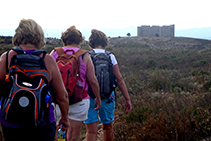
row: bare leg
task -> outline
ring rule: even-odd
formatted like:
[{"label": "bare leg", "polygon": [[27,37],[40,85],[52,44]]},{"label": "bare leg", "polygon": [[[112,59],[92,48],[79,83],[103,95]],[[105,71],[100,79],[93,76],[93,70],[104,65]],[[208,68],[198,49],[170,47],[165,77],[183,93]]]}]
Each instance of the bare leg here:
[{"label": "bare leg", "polygon": [[86,134],[86,141],[96,141],[97,139],[97,135],[98,131],[97,122],[93,122],[95,123],[86,124],[86,131],[87,129]]},{"label": "bare leg", "polygon": [[103,124],[103,141],[113,141],[113,126],[112,121],[111,123],[105,124]]},{"label": "bare leg", "polygon": [[70,126],[67,130],[67,135],[66,133],[67,137],[67,141],[78,141],[79,139],[80,134],[83,122],[84,121],[77,121],[69,119],[70,125]]}]

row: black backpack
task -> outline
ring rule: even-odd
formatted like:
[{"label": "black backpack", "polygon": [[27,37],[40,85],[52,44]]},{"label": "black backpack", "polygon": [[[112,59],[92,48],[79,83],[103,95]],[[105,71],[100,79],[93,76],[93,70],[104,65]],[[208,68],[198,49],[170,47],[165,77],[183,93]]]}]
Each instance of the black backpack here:
[{"label": "black backpack", "polygon": [[[3,101],[1,106],[3,118],[7,121],[11,123],[17,124],[23,126],[38,126],[42,123],[44,119],[48,120],[50,99],[49,101],[50,94],[48,93],[49,85],[49,80],[48,72],[45,65],[44,58],[47,52],[43,50],[36,50],[31,54],[25,54],[21,47],[13,47],[12,50],[16,51],[18,55],[14,55],[11,60],[8,74],[5,80],[4,89]],[[38,56],[43,53],[42,57]],[[7,55],[7,61],[8,59],[8,53]]]},{"label": "black backpack", "polygon": [[[110,55],[111,53],[107,51],[104,52],[106,53],[95,53],[94,50],[90,50],[92,51],[88,51],[90,55],[94,65],[95,69],[95,74],[97,78],[99,85],[100,89],[100,93],[101,99],[105,99],[109,98],[112,92],[113,91],[114,91],[117,86],[117,81],[115,76],[113,72],[113,65],[111,61]],[[92,90],[90,84],[89,86],[88,93],[91,98],[95,98],[95,96]]]}]

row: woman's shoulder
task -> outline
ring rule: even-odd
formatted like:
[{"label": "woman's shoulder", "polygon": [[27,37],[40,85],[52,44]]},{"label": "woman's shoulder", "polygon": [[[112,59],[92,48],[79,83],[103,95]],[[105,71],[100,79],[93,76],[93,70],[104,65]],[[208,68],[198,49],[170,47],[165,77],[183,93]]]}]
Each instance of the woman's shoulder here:
[{"label": "woman's shoulder", "polygon": [[53,67],[56,63],[56,62],[52,55],[48,54],[47,53],[44,59],[46,66],[48,66]]},{"label": "woman's shoulder", "polygon": [[86,66],[90,60],[91,62],[91,60],[90,56],[88,52],[87,51],[84,55],[83,53],[83,56],[81,56],[82,59],[85,64]]},{"label": "woman's shoulder", "polygon": [[[55,68],[56,64],[56,62],[54,58],[49,54],[46,54],[45,59],[44,57],[45,64],[47,68],[49,71],[53,71],[54,69],[52,68]],[[49,70],[49,68],[50,68],[50,69]]]},{"label": "woman's shoulder", "polygon": [[47,68],[49,75],[49,79],[51,80],[56,69],[57,65],[55,60],[50,54],[46,54],[45,58],[44,59],[46,68]]},{"label": "woman's shoulder", "polygon": [[47,53],[45,56],[45,60],[46,58],[49,62],[50,61],[54,60],[52,56],[53,55],[51,55]]}]

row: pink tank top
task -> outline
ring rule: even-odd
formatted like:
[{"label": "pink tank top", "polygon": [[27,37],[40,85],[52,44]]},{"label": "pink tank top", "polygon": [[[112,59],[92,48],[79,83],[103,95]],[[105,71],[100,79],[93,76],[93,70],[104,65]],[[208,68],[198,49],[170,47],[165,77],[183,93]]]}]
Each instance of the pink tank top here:
[{"label": "pink tank top", "polygon": [[[81,56],[80,55],[80,60],[81,64],[80,69],[80,74],[83,81],[83,82],[80,83],[84,86],[82,87],[85,87],[85,91],[89,90],[88,89],[88,84],[86,80],[86,76],[87,68],[84,62],[83,61]],[[79,50],[79,48],[75,47],[70,48],[68,47],[62,47],[64,51],[65,51],[69,49],[76,51],[75,52]],[[55,51],[52,56],[53,56],[54,60],[55,58],[55,61],[58,56],[57,52]],[[89,98],[89,95],[86,93],[88,92],[86,92],[83,97],[83,99],[85,99]],[[72,54],[72,52],[69,52],[67,51],[66,54]]]}]

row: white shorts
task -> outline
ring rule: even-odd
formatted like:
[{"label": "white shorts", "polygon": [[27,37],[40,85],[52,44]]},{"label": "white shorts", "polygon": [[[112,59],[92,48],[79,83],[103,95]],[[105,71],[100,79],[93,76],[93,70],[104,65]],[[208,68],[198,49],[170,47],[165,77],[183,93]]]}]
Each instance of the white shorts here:
[{"label": "white shorts", "polygon": [[[69,105],[68,118],[74,120],[79,121],[83,121],[87,119],[88,117],[88,113],[90,102],[90,100],[89,99],[85,99],[81,101],[71,105]],[[61,119],[61,114],[59,106],[56,103],[55,109],[55,113],[56,123],[58,124],[60,117]]]}]

